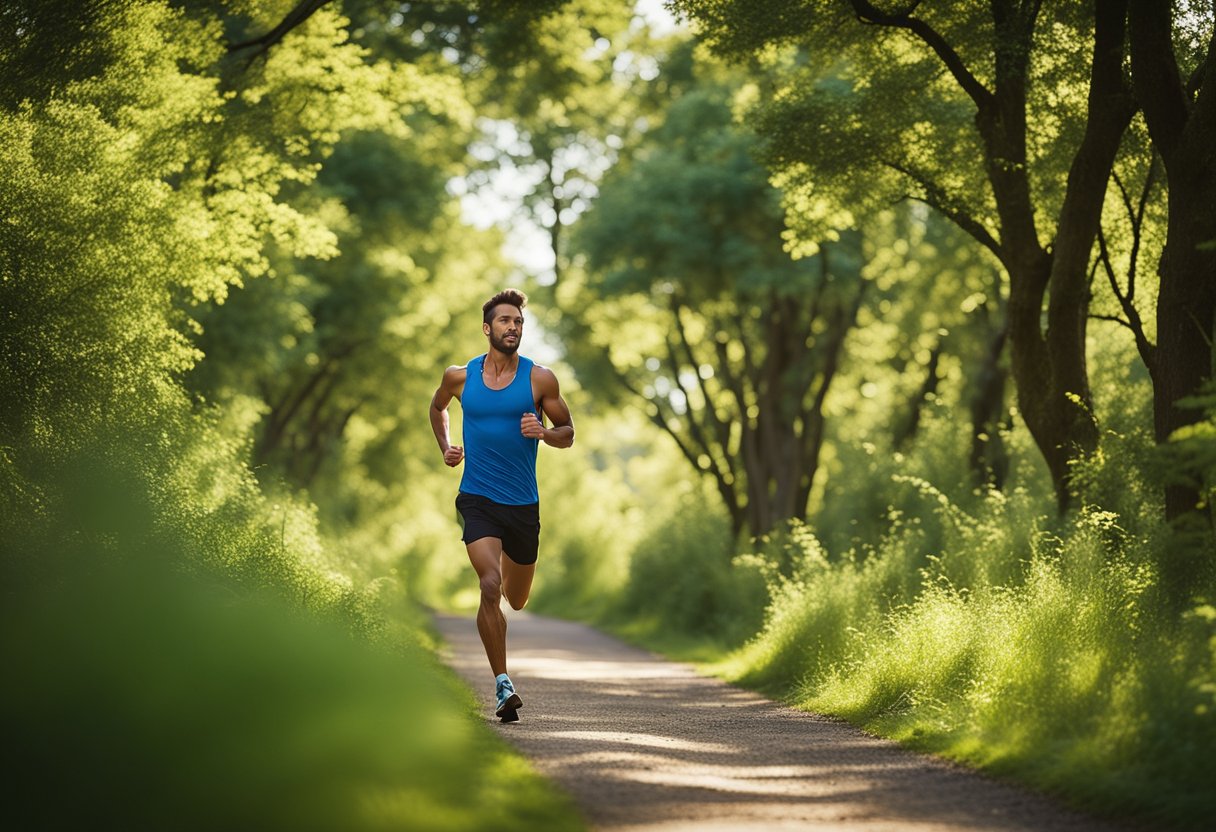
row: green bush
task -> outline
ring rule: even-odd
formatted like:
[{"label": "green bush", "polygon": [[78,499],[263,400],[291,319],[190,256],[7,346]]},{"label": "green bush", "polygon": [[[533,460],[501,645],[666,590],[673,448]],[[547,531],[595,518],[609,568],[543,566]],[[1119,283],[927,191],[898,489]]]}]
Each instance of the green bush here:
[{"label": "green bush", "polygon": [[141,829],[432,830],[577,827],[570,806],[474,720],[472,696],[420,646],[371,644],[340,626],[259,594],[236,596],[229,589],[165,573],[156,550],[4,607],[0,655],[11,683],[4,686],[5,754],[11,787],[4,811],[7,826],[25,829],[108,828]]},{"label": "green bush", "polygon": [[633,554],[628,581],[622,592],[615,614],[669,635],[688,635],[736,644],[754,633],[762,620],[766,592],[762,574],[745,562],[733,567],[734,548],[728,520],[721,512],[707,510],[703,503],[686,502],[672,516],[659,523],[640,542]]}]

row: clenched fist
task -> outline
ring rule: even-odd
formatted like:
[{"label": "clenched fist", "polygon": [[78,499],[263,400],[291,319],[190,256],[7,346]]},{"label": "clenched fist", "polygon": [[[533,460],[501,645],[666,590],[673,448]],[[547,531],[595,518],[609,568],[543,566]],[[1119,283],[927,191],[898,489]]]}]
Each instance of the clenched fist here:
[{"label": "clenched fist", "polygon": [[463,446],[450,446],[444,453],[444,463],[450,467],[456,467],[464,458]]},{"label": "clenched fist", "polygon": [[537,416],[534,412],[523,413],[521,420],[521,432],[524,437],[540,440],[544,438],[544,428]]}]

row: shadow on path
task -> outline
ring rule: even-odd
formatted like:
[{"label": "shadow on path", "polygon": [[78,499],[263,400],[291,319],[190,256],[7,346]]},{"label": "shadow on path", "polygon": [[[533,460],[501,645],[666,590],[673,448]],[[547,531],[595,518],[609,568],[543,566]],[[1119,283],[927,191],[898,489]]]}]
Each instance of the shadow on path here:
[{"label": "shadow on path", "polygon": [[436,625],[447,643],[445,658],[473,687],[486,706],[487,718],[544,773],[573,795],[593,828],[619,830],[770,830],[774,829],[923,830],[1092,830],[1117,828],[1059,807],[1051,800],[867,735],[845,723],[798,711],[714,679],[699,676],[688,666],[669,662],[583,625],[508,610],[509,671],[525,704],[518,723],[502,724],[493,718],[493,681],[472,618],[436,615]]}]

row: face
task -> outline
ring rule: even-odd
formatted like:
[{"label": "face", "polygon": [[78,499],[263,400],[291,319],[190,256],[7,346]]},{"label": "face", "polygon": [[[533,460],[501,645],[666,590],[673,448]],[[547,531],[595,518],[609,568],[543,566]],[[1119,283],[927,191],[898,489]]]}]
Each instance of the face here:
[{"label": "face", "polygon": [[493,309],[490,322],[483,325],[483,331],[488,337],[492,347],[505,354],[512,354],[517,351],[522,335],[524,320],[521,310],[509,304],[500,304]]}]

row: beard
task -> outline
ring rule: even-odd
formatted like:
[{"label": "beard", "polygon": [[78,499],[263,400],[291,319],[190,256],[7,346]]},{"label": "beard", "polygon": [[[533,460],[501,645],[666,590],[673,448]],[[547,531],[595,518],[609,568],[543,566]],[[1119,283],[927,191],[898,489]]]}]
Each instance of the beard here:
[{"label": "beard", "polygon": [[518,336],[513,342],[507,342],[506,336],[496,337],[492,332],[490,335],[490,345],[500,352],[509,355],[516,353],[518,349],[520,340]]}]

